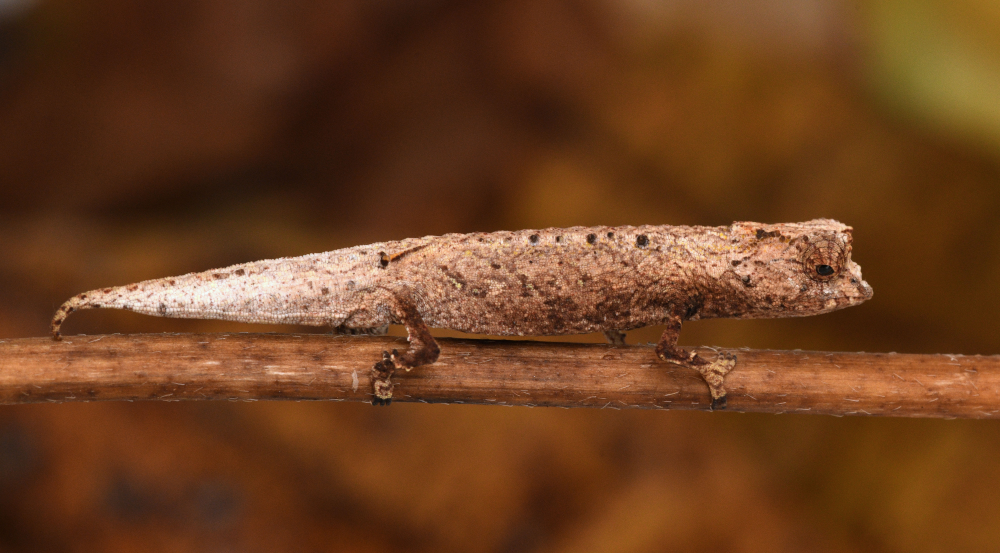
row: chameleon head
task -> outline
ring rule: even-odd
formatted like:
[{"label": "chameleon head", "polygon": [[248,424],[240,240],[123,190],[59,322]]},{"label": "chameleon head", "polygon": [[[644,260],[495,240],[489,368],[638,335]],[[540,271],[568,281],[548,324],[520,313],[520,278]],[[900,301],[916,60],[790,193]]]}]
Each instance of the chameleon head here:
[{"label": "chameleon head", "polygon": [[805,316],[824,313],[860,304],[873,296],[872,288],[862,278],[860,266],[851,260],[852,246],[852,228],[832,220],[821,219],[803,223],[766,225],[751,223],[734,224],[731,230],[747,247],[744,251],[734,253],[731,263],[739,279],[736,289],[743,295],[747,306],[746,316],[755,318]]}]

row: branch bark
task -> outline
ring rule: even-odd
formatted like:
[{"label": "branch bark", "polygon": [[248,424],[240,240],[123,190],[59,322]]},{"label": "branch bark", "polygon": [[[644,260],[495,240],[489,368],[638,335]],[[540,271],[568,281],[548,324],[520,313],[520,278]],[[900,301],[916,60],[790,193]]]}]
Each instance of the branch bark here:
[{"label": "branch bark", "polygon": [[[0,404],[109,400],[303,400],[370,401],[370,368],[386,349],[406,347],[402,338],[271,334],[162,334],[134,335],[71,336],[58,343],[44,337],[0,341]],[[442,352],[438,363],[394,375],[394,401],[605,408],[710,409],[707,386],[696,372],[656,359],[652,346],[615,347],[596,344],[440,339]],[[751,350],[731,350],[738,356],[737,367],[726,377],[729,411],[958,418],[996,418],[1000,412],[1000,356],[929,355]],[[713,351],[701,349],[710,358]]]}]

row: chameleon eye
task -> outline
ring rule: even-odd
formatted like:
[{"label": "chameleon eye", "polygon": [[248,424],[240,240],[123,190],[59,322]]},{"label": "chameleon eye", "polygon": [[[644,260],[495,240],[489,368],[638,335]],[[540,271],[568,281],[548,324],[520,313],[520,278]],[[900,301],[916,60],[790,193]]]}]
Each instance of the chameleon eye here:
[{"label": "chameleon eye", "polygon": [[832,279],[839,274],[846,263],[846,251],[841,241],[835,240],[819,240],[809,245],[802,257],[803,266],[808,276],[816,280],[824,281]]}]

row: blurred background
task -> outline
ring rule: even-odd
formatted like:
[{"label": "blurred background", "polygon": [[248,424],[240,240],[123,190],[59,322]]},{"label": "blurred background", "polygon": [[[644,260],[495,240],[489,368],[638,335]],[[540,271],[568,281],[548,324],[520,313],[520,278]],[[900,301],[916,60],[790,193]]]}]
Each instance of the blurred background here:
[{"label": "blurred background", "polygon": [[[728,0],[244,1],[0,0],[0,339],[45,335],[55,307],[84,290],[272,257],[299,255],[384,240],[443,233],[598,224],[727,224],[735,220],[789,222],[827,216],[855,226],[854,256],[876,293],[872,302],[833,314],[801,320],[695,322],[685,326],[681,344],[760,348],[1000,354],[1000,4],[993,0]],[[0,551],[457,551],[508,552],[621,551],[989,551],[1000,541],[1000,426],[995,422],[459,406],[225,402],[33,405],[0,407]],[[69,320],[66,333],[308,331],[313,329],[160,319],[115,311],[89,311]],[[630,332],[630,342],[654,341],[662,328]]]}]

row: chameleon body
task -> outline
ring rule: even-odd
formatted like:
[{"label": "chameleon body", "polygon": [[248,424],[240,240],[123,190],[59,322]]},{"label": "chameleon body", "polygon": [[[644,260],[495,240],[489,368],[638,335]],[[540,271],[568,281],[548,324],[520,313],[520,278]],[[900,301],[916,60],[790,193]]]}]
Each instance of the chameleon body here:
[{"label": "chameleon body", "polygon": [[390,323],[406,325],[410,347],[404,352],[385,352],[372,369],[373,403],[386,404],[392,399],[392,372],[435,362],[440,351],[428,328],[445,328],[472,333],[507,336],[558,335],[603,332],[612,343],[624,344],[624,331],[651,325],[667,325],[655,351],[661,359],[698,370],[707,381],[715,408],[725,407],[724,375],[735,365],[735,356],[724,352],[711,362],[676,346],[682,321],[709,318],[766,318],[816,315],[858,304],[872,297],[872,290],[852,260],[852,228],[831,220],[815,220],[803,223],[773,224],[739,222],[723,227],[654,226],[588,227],[445,235],[384,242],[298,257],[258,261],[214,270],[90,291],[67,300],[54,315],[51,332],[56,339],[68,314],[79,309],[113,308],[166,317],[220,319],[243,322],[327,325],[339,332],[383,334]]}]

